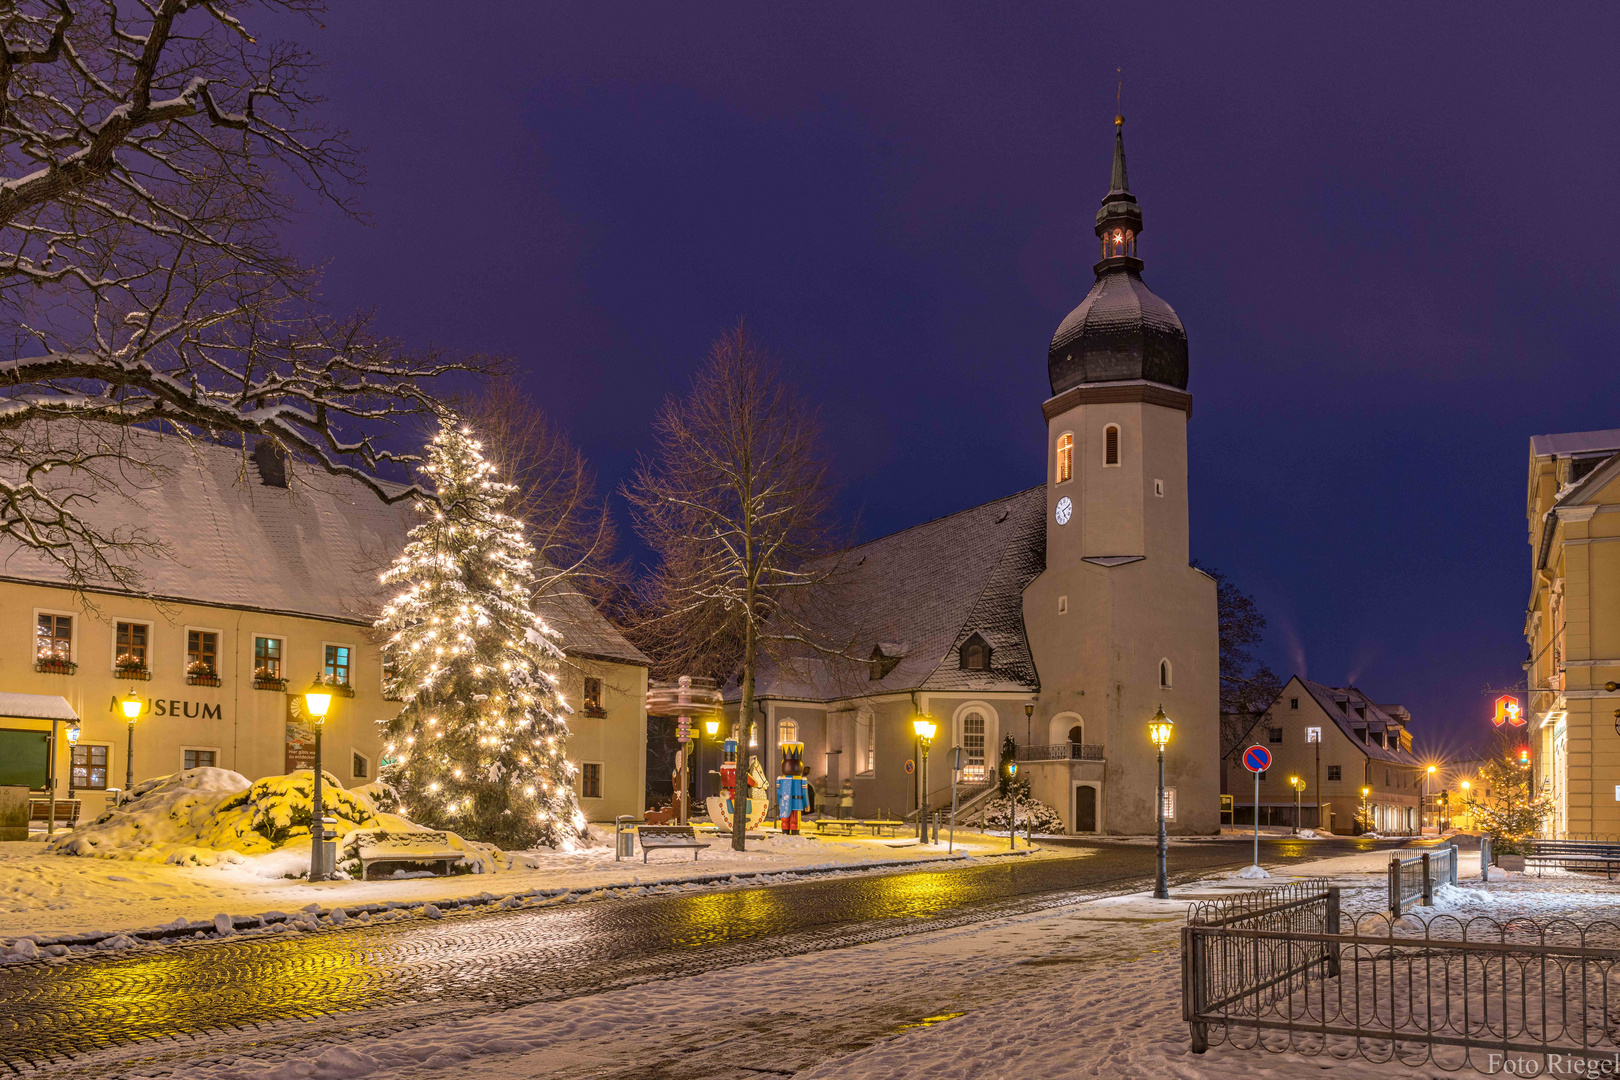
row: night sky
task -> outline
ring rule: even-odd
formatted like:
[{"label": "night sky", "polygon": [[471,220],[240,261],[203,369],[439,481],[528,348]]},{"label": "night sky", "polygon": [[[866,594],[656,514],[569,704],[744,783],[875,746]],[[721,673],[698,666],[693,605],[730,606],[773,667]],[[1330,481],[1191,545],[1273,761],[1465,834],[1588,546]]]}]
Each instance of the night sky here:
[{"label": "night sky", "polygon": [[664,395],[681,391],[714,335],[743,316],[822,410],[848,514],[872,537],[1042,482],[1046,353],[1052,331],[1092,284],[1094,212],[1107,185],[1117,67],[1122,65],[1131,183],[1144,208],[1145,280],[1180,313],[1190,337],[1192,552],[1254,594],[1270,621],[1266,654],[1273,667],[1408,705],[1421,748],[1454,749],[1489,729],[1487,687],[1517,683],[1530,567],[1524,499],[1529,435],[1620,426],[1616,286],[1620,11],[1611,6],[1299,5],[503,5],[381,4],[345,0],[319,30],[297,30],[331,65],[319,80],[328,115],[368,148],[367,227],[316,212],[292,236],[307,257],[330,259],[326,295],[337,309],[375,308],[382,328],[409,341],[509,354],[545,407],[568,425],[610,486],[624,479]]}]

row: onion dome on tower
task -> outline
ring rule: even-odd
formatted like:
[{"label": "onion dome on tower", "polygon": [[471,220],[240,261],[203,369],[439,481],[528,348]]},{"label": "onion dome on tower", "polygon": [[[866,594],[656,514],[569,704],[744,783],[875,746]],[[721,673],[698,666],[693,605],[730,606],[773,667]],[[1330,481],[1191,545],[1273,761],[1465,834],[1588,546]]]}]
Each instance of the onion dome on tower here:
[{"label": "onion dome on tower", "polygon": [[1095,231],[1101,243],[1101,260],[1093,268],[1097,280],[1086,297],[1060,324],[1049,347],[1049,378],[1054,396],[1081,384],[1145,380],[1185,390],[1188,380],[1188,353],[1185,329],[1173,309],[1148,289],[1141,277],[1143,263],[1137,256],[1137,240],[1143,228],[1141,209],[1128,187],[1123,139],[1123,116],[1116,116],[1116,139],[1111,184],[1097,215]]}]

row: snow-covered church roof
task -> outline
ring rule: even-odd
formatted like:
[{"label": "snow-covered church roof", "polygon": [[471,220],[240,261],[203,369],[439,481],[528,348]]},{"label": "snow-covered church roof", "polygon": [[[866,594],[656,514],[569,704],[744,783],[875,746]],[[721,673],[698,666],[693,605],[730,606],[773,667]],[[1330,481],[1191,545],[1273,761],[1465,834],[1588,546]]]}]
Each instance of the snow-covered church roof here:
[{"label": "snow-covered church roof", "polygon": [[[298,615],[370,625],[386,598],[378,575],[395,558],[417,516],[409,500],[388,505],[358,480],[334,476],[294,460],[288,468],[288,487],[265,484],[251,457],[240,448],[131,430],[124,437],[142,442],[141,456],[158,464],[154,470],[125,469],[119,476],[119,491],[100,491],[93,502],[76,507],[81,516],[101,527],[133,526],[161,547],[160,553],[134,553],[128,557],[140,574],[140,596]],[[564,651],[642,664],[648,663],[582,596],[555,597],[538,605],[543,617],[562,635]],[[35,552],[13,544],[0,544],[0,579],[69,584],[66,570]],[[127,589],[97,587],[94,591],[132,593]]]}]

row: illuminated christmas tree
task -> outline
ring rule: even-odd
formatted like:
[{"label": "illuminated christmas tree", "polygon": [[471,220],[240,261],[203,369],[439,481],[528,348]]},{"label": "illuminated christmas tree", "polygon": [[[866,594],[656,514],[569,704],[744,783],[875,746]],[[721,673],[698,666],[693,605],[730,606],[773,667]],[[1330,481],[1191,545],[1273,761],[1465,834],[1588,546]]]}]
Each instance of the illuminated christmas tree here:
[{"label": "illuminated christmas tree", "polygon": [[383,725],[386,758],[380,776],[397,798],[399,811],[420,824],[447,829],[512,850],[544,845],[569,848],[584,835],[585,822],[574,793],[575,767],[564,756],[568,733],[553,671],[563,656],[554,634],[531,609],[534,551],[519,522],[503,510],[516,488],[500,481],[469,430],[446,423],[432,441],[422,474],[439,499],[418,503],[424,521],[411,530],[403,552],[380,580],[401,587],[376,624],[384,632],[385,691],[405,704],[399,716]]}]

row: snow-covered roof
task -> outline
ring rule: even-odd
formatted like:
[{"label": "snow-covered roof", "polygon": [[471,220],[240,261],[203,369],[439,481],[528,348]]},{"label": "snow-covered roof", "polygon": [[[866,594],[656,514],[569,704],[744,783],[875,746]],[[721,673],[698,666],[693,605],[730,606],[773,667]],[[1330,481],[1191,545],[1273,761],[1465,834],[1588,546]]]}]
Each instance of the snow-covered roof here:
[{"label": "snow-covered roof", "polygon": [[1620,428],[1594,431],[1536,435],[1531,438],[1531,454],[1536,457],[1553,456],[1566,456],[1596,453],[1609,453],[1620,451]]},{"label": "snow-covered roof", "polygon": [[[1402,730],[1406,725],[1387,710],[1395,708],[1409,721],[1411,715],[1402,707],[1377,704],[1355,687],[1336,688],[1323,685],[1295,676],[1298,680],[1351,741],[1370,758],[1411,767],[1422,764],[1413,753],[1400,749],[1398,741],[1395,747],[1382,747],[1362,739],[1357,728],[1373,731]],[[1339,706],[1341,700],[1346,704],[1342,710]]]},{"label": "snow-covered roof", "polygon": [[[137,430],[127,434],[146,443],[147,457],[162,463],[154,473],[125,471],[121,493],[104,493],[77,508],[84,517],[101,526],[137,526],[165,549],[161,555],[134,555],[145,595],[172,600],[303,615],[370,625],[382,607],[386,595],[377,577],[402,549],[408,530],[420,520],[409,500],[388,505],[358,480],[335,476],[295,460],[288,465],[289,487],[265,485],[252,461],[240,448],[163,436]],[[575,594],[541,602],[537,607],[561,635],[565,652],[645,664],[646,660],[581,596]],[[67,584],[66,572],[34,552],[14,545],[0,547],[0,577]]]},{"label": "snow-covered roof", "polygon": [[0,718],[59,720],[71,721],[77,719],[77,715],[63,697],[54,695],[43,695],[8,692],[0,692]]},{"label": "snow-covered roof", "polygon": [[[1045,566],[1045,488],[1037,487],[852,547],[836,556],[836,570],[807,617],[828,644],[847,649],[856,661],[812,657],[762,662],[757,692],[765,696],[823,701],[908,690],[1034,691],[1040,686],[1024,630],[1022,590]],[[956,650],[976,632],[991,646],[990,671],[962,670]],[[866,659],[876,649],[897,662],[882,679],[872,680]]]}]

